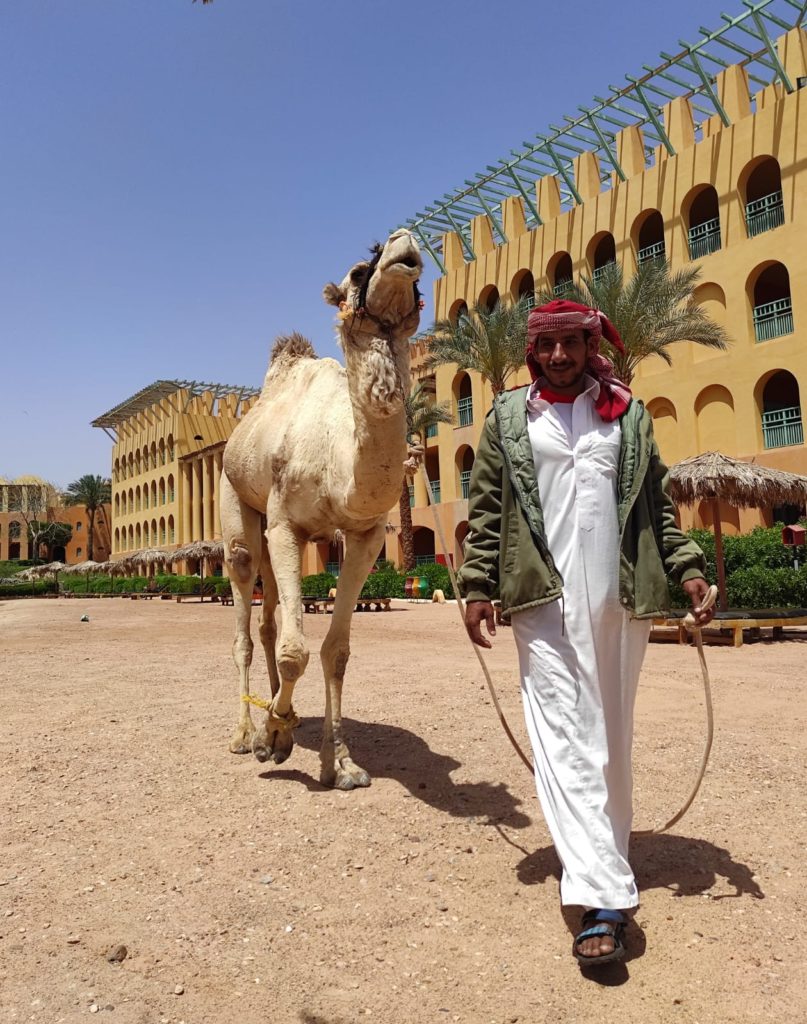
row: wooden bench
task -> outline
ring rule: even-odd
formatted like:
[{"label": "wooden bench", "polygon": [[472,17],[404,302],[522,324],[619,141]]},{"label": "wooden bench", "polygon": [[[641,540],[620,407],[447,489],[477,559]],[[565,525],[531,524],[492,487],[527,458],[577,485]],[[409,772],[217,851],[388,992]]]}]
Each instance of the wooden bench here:
[{"label": "wooden bench", "polygon": [[[736,648],[742,647],[744,640],[744,631],[749,632],[749,639],[761,639],[761,628],[771,628],[773,639],[781,639],[785,628],[790,627],[807,626],[807,609],[793,609],[791,615],[788,611],[778,612],[770,610],[766,611],[742,613],[718,612],[711,624],[702,631],[704,643],[731,644]],[[685,612],[678,615],[652,619],[651,640],[658,641],[672,639],[679,644],[685,644],[689,642],[690,635],[683,623],[682,619]],[[665,635],[659,632],[660,629],[674,631]]]},{"label": "wooden bench", "polygon": [[319,598],[308,596],[303,596],[302,601],[304,612],[313,614],[326,613],[333,610],[334,598]]},{"label": "wooden bench", "polygon": [[386,611],[390,610],[391,598],[362,598],[360,597],[357,602],[355,611],[368,611],[372,610],[379,611]]}]

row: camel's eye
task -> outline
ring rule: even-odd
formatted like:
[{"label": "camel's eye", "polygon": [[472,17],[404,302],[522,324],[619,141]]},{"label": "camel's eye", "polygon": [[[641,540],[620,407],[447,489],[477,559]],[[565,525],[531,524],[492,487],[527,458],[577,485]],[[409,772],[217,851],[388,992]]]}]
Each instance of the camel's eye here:
[{"label": "camel's eye", "polygon": [[354,268],[350,273],[351,282],[355,284],[362,282],[367,272],[368,267],[367,264],[363,264]]}]

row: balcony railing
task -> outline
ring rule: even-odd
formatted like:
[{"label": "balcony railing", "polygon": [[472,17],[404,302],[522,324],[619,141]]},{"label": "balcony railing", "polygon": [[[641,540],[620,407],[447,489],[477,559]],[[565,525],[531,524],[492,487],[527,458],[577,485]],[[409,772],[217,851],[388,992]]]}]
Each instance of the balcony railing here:
[{"label": "balcony railing", "polygon": [[414,484],[408,485],[409,499],[409,507],[414,509],[415,505],[415,495]]},{"label": "balcony railing", "polygon": [[339,562],[327,562],[326,565],[325,571],[334,575],[339,575]]},{"label": "balcony railing", "polygon": [[461,491],[461,495],[463,499],[467,500],[469,497],[471,470],[460,472]]},{"label": "balcony railing", "polygon": [[434,503],[437,504],[441,502],[441,484],[439,479],[434,479],[430,481],[432,494]]},{"label": "balcony railing", "polygon": [[435,554],[422,554],[420,555],[416,555],[416,565],[432,564],[435,563]]},{"label": "balcony railing", "polygon": [[437,424],[432,424],[427,426],[425,434],[427,440],[429,439],[437,437],[438,429]]},{"label": "balcony railing", "polygon": [[594,269],[592,275],[592,279],[596,281],[600,280],[607,271],[607,269],[615,264],[615,260],[611,260],[601,266]]},{"label": "balcony railing", "polygon": [[803,444],[804,440],[802,418],[800,406],[796,406],[772,411],[764,412],[762,416],[762,424],[764,444],[765,449],[782,447]]},{"label": "balcony railing", "polygon": [[773,229],[784,224],[784,215],[783,196],[780,190],[746,204],[746,220],[748,235],[752,237]]},{"label": "balcony railing", "polygon": [[470,426],[473,422],[473,401],[472,397],[463,397],[458,400],[458,420],[459,426]]},{"label": "balcony railing", "polygon": [[553,292],[555,296],[561,298],[571,289],[573,282],[571,278],[559,280],[553,287]]},{"label": "balcony railing", "polygon": [[665,245],[664,239],[643,247],[638,250],[637,259],[640,266],[648,262],[655,261],[663,262],[666,258]]},{"label": "balcony railing", "polygon": [[688,237],[690,256],[693,260],[702,258],[721,249],[722,246],[720,224],[719,218],[714,218],[700,224],[690,227],[688,233]]},{"label": "balcony railing", "polygon": [[793,332],[794,328],[791,297],[787,297],[757,306],[753,309],[753,317],[756,340],[758,342],[766,341]]}]

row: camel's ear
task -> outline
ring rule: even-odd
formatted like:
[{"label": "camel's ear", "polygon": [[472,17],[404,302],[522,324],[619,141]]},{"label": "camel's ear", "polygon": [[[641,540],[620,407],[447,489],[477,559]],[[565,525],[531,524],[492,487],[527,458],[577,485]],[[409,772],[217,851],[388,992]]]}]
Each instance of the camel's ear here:
[{"label": "camel's ear", "polygon": [[330,282],[323,289],[323,298],[325,302],[334,306],[339,307],[340,303],[346,301],[347,296],[336,283]]}]

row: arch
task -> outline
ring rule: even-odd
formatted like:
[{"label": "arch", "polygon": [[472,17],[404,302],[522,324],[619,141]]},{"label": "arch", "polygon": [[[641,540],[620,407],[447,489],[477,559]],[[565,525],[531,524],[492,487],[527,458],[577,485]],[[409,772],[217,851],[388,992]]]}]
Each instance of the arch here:
[{"label": "arch", "polygon": [[639,214],[634,221],[631,231],[631,239],[637,258],[637,264],[641,266],[651,260],[666,260],[664,225],[663,217],[658,209],[648,209]]},{"label": "arch", "polygon": [[158,526],[156,518],[151,520],[151,544],[155,546],[158,542]]},{"label": "arch", "polygon": [[165,517],[161,517],[159,521],[159,544],[161,545],[166,543],[166,522]]},{"label": "arch", "polygon": [[128,528],[128,550],[134,550],[134,527],[130,524]]},{"label": "arch", "polygon": [[162,438],[160,438],[158,448],[158,456],[160,465],[164,465],[166,460],[166,453],[165,440]]},{"label": "arch", "polygon": [[132,487],[130,487],[128,493],[128,502],[129,512],[130,514],[135,510],[134,501],[134,491]]},{"label": "arch", "polygon": [[[727,308],[725,292],[721,286],[715,282],[704,282],[696,287],[693,292],[693,300],[710,319],[725,327],[727,316]],[[694,362],[699,362],[718,358],[726,353],[722,351],[695,344],[690,344]]]},{"label": "arch", "polygon": [[559,251],[552,256],[547,265],[546,274],[555,295],[561,296],[573,281],[573,266],[571,255],[566,251]]},{"label": "arch", "polygon": [[[139,483],[135,489],[135,500],[134,511],[140,511],[142,499],[141,498],[141,488]],[[148,507],[147,492],[147,488],[144,488],[145,502],[145,507]]]},{"label": "arch", "polygon": [[487,285],[481,290],[477,305],[489,312],[493,312],[500,302],[500,295],[498,289],[495,285]]},{"label": "arch", "polygon": [[175,543],[175,533],[174,516],[169,514],[167,521],[167,529],[168,533],[167,538],[167,543],[171,544]]},{"label": "arch", "polygon": [[130,477],[134,476],[134,454],[130,452],[128,458],[128,469]]},{"label": "arch", "polygon": [[120,515],[120,494],[116,492],[114,500],[114,513],[116,517]]},{"label": "arch", "polygon": [[116,527],[114,533],[114,549],[116,553],[120,551],[120,527]]},{"label": "arch", "polygon": [[448,319],[454,325],[456,325],[460,317],[468,317],[469,313],[469,309],[466,301],[461,298],[457,298],[452,304],[449,310]]},{"label": "arch", "polygon": [[592,276],[596,277],[607,266],[616,262],[616,248],[614,236],[608,231],[597,233],[588,244],[586,252],[586,257]]},{"label": "arch", "polygon": [[753,237],[784,224],[784,210],[782,188],[781,171],[778,161],[772,156],[766,155],[757,157],[746,165],[741,172],[738,181],[738,187],[745,206],[745,217],[748,236]]},{"label": "arch", "polygon": [[762,437],[762,445],[764,449],[786,447],[804,443],[803,422],[800,401],[800,391],[797,379],[789,370],[777,369],[762,376],[755,387],[754,392],[755,401],[759,412]]},{"label": "arch", "polygon": [[457,487],[457,493],[458,497],[467,500],[469,496],[470,478],[475,458],[475,454],[473,448],[469,445],[461,445],[457,450],[455,456],[455,463]]},{"label": "arch", "polygon": [[145,521],[143,525],[142,538],[142,543],[143,547],[149,547],[151,543],[150,538],[150,530],[148,521]]},{"label": "arch", "polygon": [[174,478],[173,474],[169,474],[167,482],[167,502],[172,504],[175,500],[175,489]]},{"label": "arch", "polygon": [[151,507],[156,507],[157,503],[157,488],[156,481],[152,480],[150,487],[150,493]]},{"label": "arch", "polygon": [[464,562],[464,547],[466,538],[469,531],[469,524],[467,520],[464,520],[457,525],[454,534],[454,564],[457,568]]},{"label": "arch", "polygon": [[162,476],[159,481],[159,504],[162,505],[166,504],[166,487],[165,480]]},{"label": "arch", "polygon": [[789,273],[784,264],[776,261],[766,261],[753,269],[748,278],[746,288],[750,304],[756,342],[764,342],[774,338],[793,333],[794,325]]},{"label": "arch", "polygon": [[718,193],[712,184],[700,184],[691,189],[684,198],[681,207],[682,218],[686,228],[690,258],[695,261],[721,249],[722,242]]},{"label": "arch", "polygon": [[695,399],[694,408],[699,451],[707,451],[716,450],[731,456],[736,455],[736,431],[734,401],[732,393],[723,385],[710,385],[702,390]]},{"label": "arch", "polygon": [[455,377],[451,387],[456,404],[457,426],[468,426],[472,424],[474,419],[473,412],[472,381],[470,375],[465,371],[460,371]]},{"label": "arch", "polygon": [[137,523],[135,526],[135,543],[137,548],[140,549],[142,546],[142,531],[141,524]]},{"label": "arch", "polygon": [[531,271],[527,269],[523,269],[518,271],[513,278],[510,289],[511,296],[515,302],[525,298],[531,307],[534,305],[535,297],[535,282],[534,277]]},{"label": "arch", "polygon": [[422,563],[427,561],[432,563],[435,559],[435,542],[434,531],[424,526],[414,527],[413,535],[414,549],[417,562]]},{"label": "arch", "polygon": [[166,443],[166,453],[168,462],[173,462],[175,457],[174,441],[173,434],[169,433]]},{"label": "arch", "polygon": [[663,461],[668,464],[678,461],[680,457],[677,411],[673,402],[664,397],[658,397],[647,403],[647,409],[652,419],[655,438]]},{"label": "arch", "polygon": [[151,465],[153,469],[157,468],[157,447],[156,442],[152,442],[150,447]]}]

